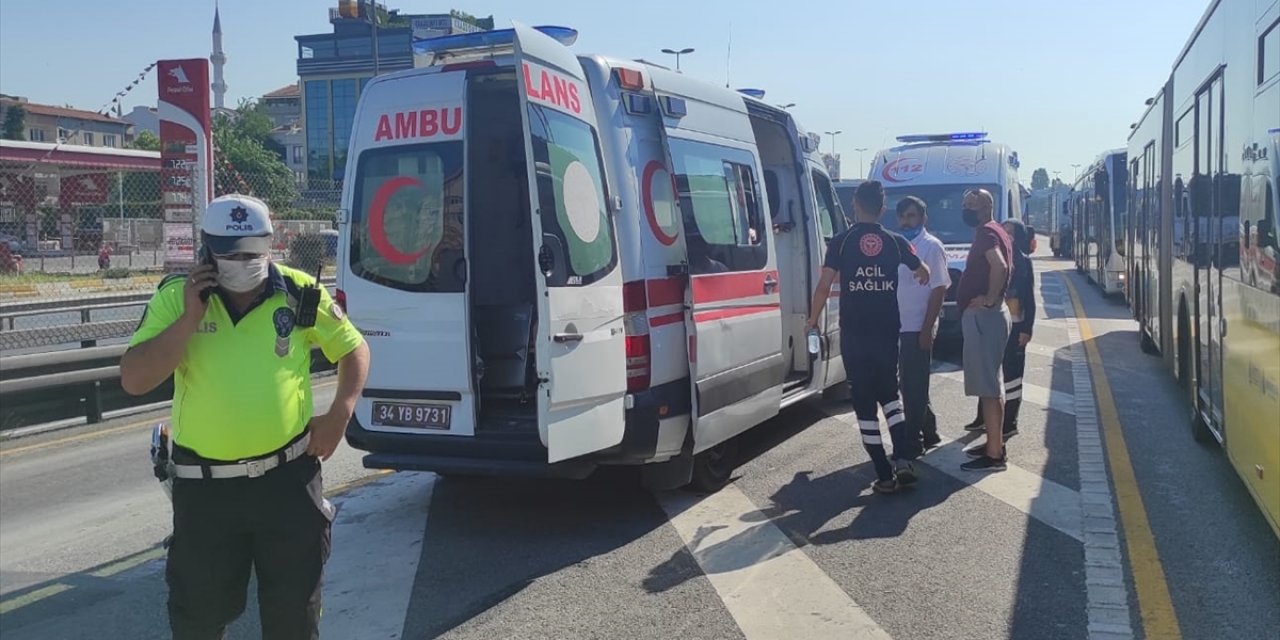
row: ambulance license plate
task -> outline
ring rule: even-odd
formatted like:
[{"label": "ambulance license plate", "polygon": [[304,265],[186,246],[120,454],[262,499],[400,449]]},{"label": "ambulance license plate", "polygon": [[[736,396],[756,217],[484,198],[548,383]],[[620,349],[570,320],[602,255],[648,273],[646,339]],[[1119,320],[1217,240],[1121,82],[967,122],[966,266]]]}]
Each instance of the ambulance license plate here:
[{"label": "ambulance license plate", "polygon": [[451,406],[405,403],[374,402],[372,412],[372,423],[376,426],[387,426],[438,429],[449,429],[451,420]]}]

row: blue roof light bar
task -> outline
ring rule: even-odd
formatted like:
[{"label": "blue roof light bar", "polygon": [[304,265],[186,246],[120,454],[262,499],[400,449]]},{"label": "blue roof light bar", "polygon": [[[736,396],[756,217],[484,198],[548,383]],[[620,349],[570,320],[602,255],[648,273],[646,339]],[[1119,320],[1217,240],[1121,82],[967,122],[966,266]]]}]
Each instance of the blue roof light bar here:
[{"label": "blue roof light bar", "polygon": [[765,95],[765,91],[761,89],[749,88],[739,88],[738,92],[748,96],[762,101]]},{"label": "blue roof light bar", "polygon": [[[514,47],[515,32],[513,28],[442,36],[438,37],[414,39],[413,50],[416,55],[439,55],[455,52]],[[569,27],[557,26],[538,26],[533,28],[566,46],[572,45],[578,37],[578,31]]]},{"label": "blue roof light bar", "polygon": [[904,143],[927,142],[950,142],[973,141],[982,141],[987,139],[987,132],[959,132],[957,133],[935,134],[922,134],[898,136],[896,140]]}]

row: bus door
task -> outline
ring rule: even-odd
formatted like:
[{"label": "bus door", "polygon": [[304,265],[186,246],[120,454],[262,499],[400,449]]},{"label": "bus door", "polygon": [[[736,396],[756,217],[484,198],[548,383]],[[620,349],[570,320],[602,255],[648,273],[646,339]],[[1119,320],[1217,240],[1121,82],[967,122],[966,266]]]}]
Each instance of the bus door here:
[{"label": "bus door", "polygon": [[1207,83],[1196,96],[1196,167],[1192,188],[1192,215],[1196,219],[1195,264],[1199,326],[1199,353],[1198,390],[1201,409],[1211,427],[1222,437],[1223,396],[1222,381],[1222,340],[1227,326],[1222,316],[1221,274],[1222,242],[1224,238],[1221,213],[1218,209],[1219,197],[1215,184],[1224,171],[1222,100],[1222,77],[1220,73]]},{"label": "bus door", "polygon": [[623,440],[626,378],[621,274],[592,97],[580,63],[565,45],[538,31],[515,22],[514,28],[526,153],[532,212],[533,247],[541,277],[537,281],[536,367],[541,385],[538,395],[539,430],[552,463],[615,446]]}]

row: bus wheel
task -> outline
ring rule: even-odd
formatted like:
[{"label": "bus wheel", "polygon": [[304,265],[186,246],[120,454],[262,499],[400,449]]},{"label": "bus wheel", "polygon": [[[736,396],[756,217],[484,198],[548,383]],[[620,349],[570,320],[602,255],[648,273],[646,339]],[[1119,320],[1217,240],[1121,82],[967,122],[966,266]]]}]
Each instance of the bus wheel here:
[{"label": "bus wheel", "polygon": [[707,493],[714,493],[725,487],[729,482],[736,467],[738,459],[738,446],[736,438],[731,439],[696,455],[694,459],[692,477],[689,488],[695,491]]},{"label": "bus wheel", "polygon": [[1191,372],[1192,366],[1191,342],[1189,334],[1190,329],[1185,310],[1179,314],[1178,361],[1179,380],[1185,388],[1190,407],[1189,424],[1192,436],[1195,441],[1202,444],[1215,443],[1214,435],[1200,413],[1198,405],[1198,391]]}]

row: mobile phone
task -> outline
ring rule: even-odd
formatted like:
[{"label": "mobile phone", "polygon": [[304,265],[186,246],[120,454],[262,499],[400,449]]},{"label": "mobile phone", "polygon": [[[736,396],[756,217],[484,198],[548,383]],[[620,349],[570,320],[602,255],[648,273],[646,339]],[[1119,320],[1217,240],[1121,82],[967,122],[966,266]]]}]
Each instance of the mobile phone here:
[{"label": "mobile phone", "polygon": [[[199,263],[211,266],[216,273],[217,269],[217,261],[207,244],[201,247],[199,258]],[[203,302],[207,302],[213,291],[212,287],[204,289],[200,293],[200,297]]]}]

